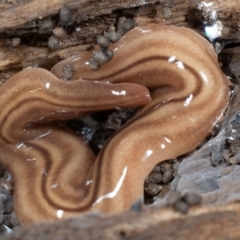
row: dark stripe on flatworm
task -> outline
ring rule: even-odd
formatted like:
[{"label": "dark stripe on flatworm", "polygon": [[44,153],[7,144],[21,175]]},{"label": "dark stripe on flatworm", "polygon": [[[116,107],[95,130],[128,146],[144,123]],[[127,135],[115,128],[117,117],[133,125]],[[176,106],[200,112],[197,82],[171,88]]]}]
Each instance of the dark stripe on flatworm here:
[{"label": "dark stripe on flatworm", "polygon": [[[103,166],[102,162],[104,158],[105,160],[106,147],[102,149],[98,156],[98,162],[94,164],[96,164],[98,165],[94,168],[99,170],[94,172],[97,174],[97,175],[95,179],[99,179],[100,180],[95,182],[99,185],[96,187],[95,185],[94,187],[92,199],[92,201],[97,200],[97,196],[99,195],[99,187],[101,184],[101,166]],[[193,96],[196,96],[200,94],[198,93],[201,93],[203,86],[202,81],[204,80],[199,81],[200,75],[192,68],[186,65],[185,64],[185,68],[191,72],[195,77],[197,80],[198,78],[197,84],[194,90],[191,94],[193,94]],[[139,119],[145,116],[144,115],[148,114],[152,111],[155,111],[154,106],[153,107],[147,110],[140,115],[135,118],[131,121],[131,120],[124,125],[122,129],[123,129],[134,122],[138,119]],[[170,100],[166,103],[164,103],[157,108],[161,108],[162,106],[166,106],[166,104],[170,104],[176,102],[180,102],[185,100],[187,99],[185,98],[189,96],[184,96],[184,97],[172,99]],[[116,132],[111,138],[112,138],[119,133],[117,132]],[[164,120],[162,119],[160,120],[164,122]]]},{"label": "dark stripe on flatworm", "polygon": [[[56,204],[52,198],[48,195],[48,192],[46,188],[46,182],[44,179],[45,176],[43,174],[42,179],[42,183],[41,188],[43,196],[43,197],[49,204],[51,206],[57,210],[61,210],[71,212],[79,212],[90,209],[91,205],[92,207],[92,202],[88,203],[83,206],[81,206],[74,208],[67,208],[58,204]],[[45,164],[44,163],[47,174],[49,172],[52,166],[52,161],[51,156],[50,151],[46,150],[46,148],[44,148],[36,144],[32,143],[31,144],[32,146],[35,150],[40,152],[44,156]],[[70,160],[68,159],[66,159],[64,160],[63,161],[63,165],[68,164],[66,163]],[[64,201],[64,197],[60,200]],[[98,183],[97,186],[98,188]],[[54,189],[53,192],[54,194]],[[53,152],[53,149],[52,150]]]},{"label": "dark stripe on flatworm", "polygon": [[[94,173],[98,174],[97,175],[95,179],[99,179],[99,181],[95,181],[95,185],[91,186],[95,189],[92,189],[91,193],[93,193],[93,194],[87,203],[84,204],[84,205],[74,209],[70,208],[66,208],[57,204],[48,196],[47,191],[44,184],[42,186],[42,191],[48,203],[56,209],[60,209],[71,212],[84,211],[90,209],[92,205],[97,199],[98,193],[99,193],[101,178],[101,172],[100,170],[103,165],[102,162],[104,158],[105,153],[105,149],[103,149],[100,153],[96,168],[94,169],[100,169]],[[46,164],[45,164],[47,172],[48,172],[51,166],[51,160],[50,153],[43,148],[39,146],[32,144],[34,148],[43,153],[44,153],[45,158],[47,158]],[[197,86],[196,86],[194,91],[192,94],[195,96],[199,94],[202,90],[202,79],[201,81],[197,81]],[[185,68],[194,75],[196,79],[200,79],[200,75],[192,68],[186,65],[185,64]],[[167,104],[177,102],[185,100],[187,96],[177,99],[173,99],[168,101]],[[151,108],[133,120],[139,119],[144,115],[145,115],[154,110],[155,109]],[[132,123],[130,122],[125,125],[126,126],[127,126]],[[16,106],[17,109],[20,106]],[[164,58],[160,60],[165,60]],[[163,104],[164,107],[166,104]],[[153,59],[151,60],[155,60],[157,59]],[[58,106],[60,105],[55,104]],[[159,108],[161,107],[160,105]]]},{"label": "dark stripe on flatworm", "polygon": [[[162,56],[156,55],[154,56],[149,57],[142,59],[141,59],[127,66],[116,71],[112,73],[101,77],[96,79],[94,78],[83,78],[81,79],[88,80],[95,80],[100,81],[109,80],[122,73],[128,71],[137,66],[145,63],[145,62],[158,60],[163,61],[169,62],[168,61],[169,57]],[[191,67],[184,63],[184,67],[196,75],[196,71]],[[175,62],[172,62],[168,64],[172,64]],[[159,68],[161,69],[161,65]]]},{"label": "dark stripe on flatworm", "polygon": [[[90,209],[94,201],[96,201],[99,192],[101,180],[102,179],[100,175],[101,171],[100,172],[100,167],[104,165],[102,163],[106,150],[107,149],[103,149],[100,153],[96,168],[94,168],[99,170],[95,172],[97,174],[95,179],[99,179],[99,181],[95,181],[95,184],[91,187],[95,188],[90,192],[94,194],[90,198],[87,203],[84,203],[84,205],[74,209],[70,208],[63,207],[55,203],[47,194],[46,185],[44,185],[44,179],[42,179],[43,184],[42,185],[42,191],[44,196],[48,203],[56,209],[60,209],[71,212],[82,211]],[[147,61],[160,60],[166,60],[169,58],[158,56],[154,56],[152,57],[146,58],[138,61],[128,66],[100,79],[101,80],[113,77],[119,74]],[[196,97],[202,90],[202,80],[199,74],[192,68],[185,64],[185,68],[194,75],[197,80],[197,86],[192,94]],[[35,149],[43,154],[46,160],[46,164],[45,164],[47,172],[50,170],[52,164],[51,155],[46,149],[41,147],[37,145],[31,144]],[[19,108],[22,104],[26,104],[29,101],[34,101],[39,100],[43,102],[47,102],[49,104],[53,104],[54,106],[58,106],[65,107],[65,106],[50,102],[47,101],[40,98],[27,99],[20,102],[13,108],[9,111],[9,115],[15,110]],[[173,99],[168,101],[167,104],[175,102],[183,101],[189,96],[185,96],[178,99]],[[151,108],[133,120],[138,119],[147,114],[151,111],[155,111]],[[66,106],[71,109],[71,106]],[[6,115],[4,119],[6,121]],[[72,107],[76,108],[76,106]],[[126,126],[128,126],[129,122]],[[201,79],[201,81],[198,80]],[[83,108],[85,107],[80,107]]]},{"label": "dark stripe on flatworm", "polygon": [[[4,136],[2,133],[5,125],[8,123],[8,118],[12,118],[11,117],[12,112],[17,111],[19,111],[20,107],[25,105],[29,103],[27,102],[39,101],[39,105],[35,104],[37,105],[36,106],[32,108],[36,108],[35,111],[37,111],[38,107],[38,106],[42,106],[40,105],[44,104],[42,103],[51,105],[51,108],[54,109],[54,107],[64,108],[73,109],[77,109],[74,111],[78,112],[82,112],[80,111],[85,110],[84,112],[91,112],[91,108],[95,109],[96,107],[94,106],[88,107],[90,106],[82,106],[80,107],[75,105],[75,106],[60,104],[54,103],[45,99],[43,99],[39,97],[35,97],[31,98],[28,98],[21,101],[9,110],[7,114],[6,113],[0,124],[0,137],[7,143],[13,143],[9,141]],[[105,103],[104,105],[104,109],[107,106],[111,106],[112,104],[110,101],[109,104]],[[41,123],[41,121],[37,121],[33,123]],[[99,104],[98,100],[97,102],[96,100],[96,106]]]}]

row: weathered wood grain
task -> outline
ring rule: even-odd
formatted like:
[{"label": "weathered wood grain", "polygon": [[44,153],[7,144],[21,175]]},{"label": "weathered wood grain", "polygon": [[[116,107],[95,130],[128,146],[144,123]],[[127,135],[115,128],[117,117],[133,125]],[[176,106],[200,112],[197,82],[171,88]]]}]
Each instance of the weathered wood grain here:
[{"label": "weathered wood grain", "polygon": [[240,224],[240,203],[232,203],[227,205],[204,206],[192,208],[186,216],[169,208],[162,209],[157,207],[148,208],[138,211],[129,211],[120,215],[110,216],[99,214],[86,215],[72,219],[70,219],[51,224],[47,223],[33,225],[27,228],[20,228],[16,230],[10,235],[2,236],[0,240],[16,240],[20,239],[37,240],[43,239],[58,240],[66,239],[71,240],[75,239],[94,240],[102,239],[106,240],[127,239],[154,239],[169,240],[174,239],[183,240],[187,239],[202,240],[207,239],[211,240],[216,239],[240,239],[240,231],[238,231]]},{"label": "weathered wood grain", "polygon": [[[134,18],[137,25],[144,25],[148,23],[155,22],[162,24],[170,24],[198,28],[201,16],[197,8],[199,1],[195,0],[173,0],[169,1],[165,0],[158,1],[154,0],[147,1],[131,0],[115,0],[117,1],[105,0],[100,1],[92,0],[77,1],[71,0],[56,0],[52,1],[44,0],[21,0],[17,1],[9,0],[2,0],[0,3],[0,32],[2,32],[0,43],[0,70],[4,70],[18,66],[23,67],[26,60],[37,61],[39,58],[46,59],[56,56],[60,58],[65,58],[84,50],[95,44],[96,36],[111,28],[115,27],[119,17],[124,16]],[[223,24],[225,33],[230,37],[238,32],[240,24],[240,5],[238,0],[217,0],[208,2],[213,2],[214,8]],[[54,51],[50,51],[47,46],[48,37],[52,35],[53,28],[61,25],[58,20],[58,15],[59,9],[64,6],[71,10],[71,24],[65,28],[67,35],[60,41],[59,48]],[[21,38],[21,44],[15,48],[6,45],[6,41],[17,36]],[[50,22],[51,27],[45,27]]]}]

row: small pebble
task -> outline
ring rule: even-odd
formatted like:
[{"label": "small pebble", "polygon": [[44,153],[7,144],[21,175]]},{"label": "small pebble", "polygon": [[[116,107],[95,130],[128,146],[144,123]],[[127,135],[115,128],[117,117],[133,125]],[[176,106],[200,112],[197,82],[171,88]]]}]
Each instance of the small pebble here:
[{"label": "small pebble", "polygon": [[104,49],[104,52],[108,59],[109,62],[113,57],[114,55],[114,52],[110,49]]},{"label": "small pebble", "polygon": [[13,38],[12,39],[12,47],[16,47],[21,43],[21,39],[19,37],[15,37]]},{"label": "small pebble", "polygon": [[97,38],[97,42],[99,46],[104,48],[108,48],[110,44],[110,42],[108,38],[102,35],[99,35]]},{"label": "small pebble", "polygon": [[173,171],[171,170],[167,170],[169,171],[165,171],[163,174],[162,182],[166,184],[170,182],[173,178]]},{"label": "small pebble", "polygon": [[153,169],[151,172],[153,173],[154,172],[160,173],[161,172],[161,168],[160,164],[157,164]]},{"label": "small pebble", "polygon": [[126,29],[125,31],[122,26],[124,22],[125,22],[127,18],[125,17],[120,17],[117,24],[117,30],[118,34],[122,36],[123,35],[126,33]]},{"label": "small pebble", "polygon": [[148,183],[160,183],[162,181],[163,177],[161,173],[153,172],[154,173],[150,173],[146,179],[145,182]]},{"label": "small pebble", "polygon": [[125,22],[127,18],[124,16],[123,16],[119,18],[117,24],[117,29],[121,28],[124,22],[124,20]]},{"label": "small pebble", "polygon": [[108,39],[112,42],[114,43],[118,41],[121,37],[120,34],[113,30],[110,30],[105,34]]},{"label": "small pebble", "polygon": [[64,24],[68,24],[71,20],[71,14],[70,9],[69,9],[65,7],[64,7],[60,9],[59,14],[59,18],[60,22]]},{"label": "small pebble", "polygon": [[58,49],[59,47],[59,40],[54,36],[50,36],[48,40],[48,45],[49,49],[54,50]]},{"label": "small pebble", "polygon": [[144,189],[148,194],[153,196],[158,194],[163,188],[161,185],[153,184],[155,183],[149,183],[151,184],[146,184],[148,185],[144,186]]},{"label": "small pebble", "polygon": [[190,206],[196,205],[200,203],[202,199],[200,195],[192,193],[186,193],[185,195],[181,196],[179,192],[172,192],[169,196],[167,200],[168,204],[174,207],[175,209],[176,210],[184,214],[186,214]]},{"label": "small pebble", "polygon": [[106,56],[104,52],[100,51],[96,51],[92,57],[99,65],[101,65],[109,61],[108,57]]},{"label": "small pebble", "polygon": [[165,162],[161,164],[160,167],[161,171],[164,172],[172,169],[172,165],[169,163]]},{"label": "small pebble", "polygon": [[94,60],[92,56],[89,60],[89,66],[91,70],[96,71],[98,70],[100,66],[99,63],[97,63],[95,59]]},{"label": "small pebble", "polygon": [[169,196],[167,200],[167,201],[169,205],[173,205],[177,203],[181,198],[181,196],[179,192],[172,192]]},{"label": "small pebble", "polygon": [[187,203],[181,200],[177,202],[174,204],[175,211],[176,210],[184,214],[186,214],[188,212],[189,206]]},{"label": "small pebble", "polygon": [[13,47],[17,47],[21,42],[21,39],[17,37],[13,38],[8,38],[6,41],[6,45]]},{"label": "small pebble", "polygon": [[72,65],[71,64],[67,64],[63,66],[61,75],[61,79],[66,80],[70,80],[72,77],[74,73],[74,70]]},{"label": "small pebble", "polygon": [[197,205],[201,202],[202,198],[200,195],[192,193],[186,193],[188,194],[184,195],[184,197],[183,197],[187,204],[192,205]]},{"label": "small pebble", "polygon": [[135,21],[132,19],[127,19],[123,22],[122,27],[125,31],[129,31],[135,27]]},{"label": "small pebble", "polygon": [[63,28],[59,27],[56,27],[53,29],[53,33],[55,37],[61,39],[65,37],[66,35],[66,33]]}]

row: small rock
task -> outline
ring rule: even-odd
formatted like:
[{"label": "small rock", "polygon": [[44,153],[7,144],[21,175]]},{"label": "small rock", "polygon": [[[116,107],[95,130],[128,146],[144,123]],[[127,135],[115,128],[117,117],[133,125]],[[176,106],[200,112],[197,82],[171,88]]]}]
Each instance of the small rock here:
[{"label": "small rock", "polygon": [[197,205],[201,202],[202,198],[200,195],[192,193],[188,193],[183,196],[185,197],[183,197],[187,204],[192,205]]},{"label": "small rock", "polygon": [[74,73],[74,70],[72,65],[71,64],[67,64],[63,66],[61,75],[61,79],[66,80],[70,80],[72,77]]},{"label": "small rock", "polygon": [[113,30],[110,30],[105,34],[108,39],[112,42],[114,43],[118,41],[121,37],[120,34]]},{"label": "small rock", "polygon": [[89,66],[91,70],[96,71],[98,70],[100,66],[99,63],[95,62],[97,61],[91,57],[89,60]]},{"label": "small rock", "polygon": [[149,183],[151,184],[147,184],[144,188],[144,189],[148,194],[153,196],[158,194],[163,188],[161,185],[158,185],[154,183]]},{"label": "small rock", "polygon": [[163,177],[161,173],[153,172],[154,173],[150,173],[146,179],[145,182],[148,183],[160,183],[162,181]]},{"label": "small rock", "polygon": [[172,165],[169,163],[165,162],[161,164],[160,167],[162,172],[164,173],[164,172],[172,169]]},{"label": "small rock", "polygon": [[99,65],[102,65],[110,60],[108,58],[104,53],[105,52],[100,51],[96,51],[92,57]]},{"label": "small rock", "polygon": [[174,204],[175,211],[176,210],[184,214],[186,214],[188,212],[189,206],[187,203],[181,200],[177,202]]},{"label": "small rock", "polygon": [[169,196],[167,200],[167,201],[169,205],[173,205],[177,203],[181,198],[180,193],[178,192],[172,192]]},{"label": "small rock", "polygon": [[21,39],[19,37],[15,37],[13,38],[12,39],[12,47],[16,47],[21,43]]},{"label": "small rock", "polygon": [[55,37],[61,39],[65,37],[66,35],[66,33],[63,28],[59,27],[56,27],[53,29],[53,33]]},{"label": "small rock", "polygon": [[132,19],[127,19],[123,22],[122,27],[125,31],[129,31],[135,27],[135,21]]},{"label": "small rock", "polygon": [[165,171],[163,174],[162,182],[165,183],[165,184],[170,182],[173,178],[173,170],[167,170],[169,171]]},{"label": "small rock", "polygon": [[113,57],[114,55],[114,52],[110,49],[104,49],[103,52],[104,52],[108,59],[109,62]]},{"label": "small rock", "polygon": [[64,24],[68,24],[71,20],[71,14],[70,9],[69,9],[65,7],[64,7],[60,9],[59,14],[59,18],[60,22]]},{"label": "small rock", "polygon": [[160,164],[157,164],[153,169],[151,172],[153,173],[154,172],[160,173],[161,172],[161,168]]},{"label": "small rock", "polygon": [[108,48],[110,44],[110,42],[108,38],[102,35],[99,35],[97,38],[97,42],[99,46],[104,48]]},{"label": "small rock", "polygon": [[121,36],[125,34],[126,32],[122,27],[123,23],[125,22],[127,18],[123,16],[119,18],[117,24],[117,31]]},{"label": "small rock", "polygon": [[48,45],[49,49],[54,50],[58,49],[59,47],[59,40],[54,36],[50,36],[48,40]]}]

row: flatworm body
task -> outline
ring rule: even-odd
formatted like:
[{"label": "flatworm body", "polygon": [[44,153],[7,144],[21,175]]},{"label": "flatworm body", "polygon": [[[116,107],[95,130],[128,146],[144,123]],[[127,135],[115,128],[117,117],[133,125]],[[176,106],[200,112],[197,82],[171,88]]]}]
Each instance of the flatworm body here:
[{"label": "flatworm body", "polygon": [[[88,62],[91,53],[86,52],[61,62],[52,69],[52,74],[42,69],[26,69],[14,76],[0,88],[0,143],[0,161],[12,174],[15,186],[14,203],[18,219],[24,224],[40,221],[56,220],[85,212],[98,210],[110,213],[117,213],[128,209],[143,193],[143,181],[156,164],[167,159],[171,159],[195,149],[212,129],[223,113],[228,103],[229,97],[228,80],[221,71],[213,47],[202,37],[190,29],[178,27],[153,25],[138,27],[129,32],[117,43],[110,46],[114,52],[114,58],[95,72],[89,69]],[[87,145],[67,129],[54,121],[75,118],[96,111],[117,107],[126,107],[144,105],[126,125],[111,138],[96,159]],[[73,81],[65,82],[60,80],[62,69],[68,63],[74,68]],[[151,91],[151,102],[148,90],[145,87]]]}]

